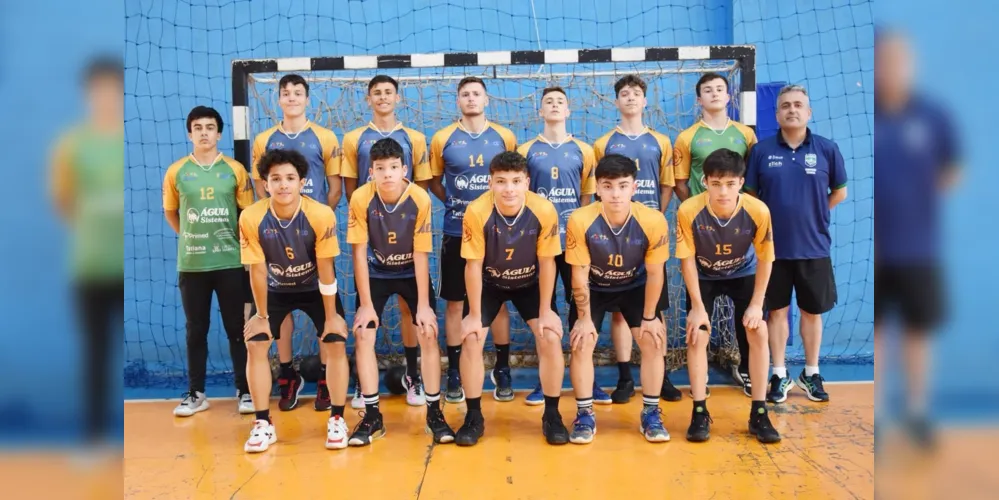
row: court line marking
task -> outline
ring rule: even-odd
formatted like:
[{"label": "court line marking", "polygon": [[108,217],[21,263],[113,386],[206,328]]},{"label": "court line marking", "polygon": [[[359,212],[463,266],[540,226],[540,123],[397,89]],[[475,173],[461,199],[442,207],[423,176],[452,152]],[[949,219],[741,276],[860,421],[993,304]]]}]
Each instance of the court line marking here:
[{"label": "court line marking", "polygon": [[[181,398],[164,398],[162,399],[152,398],[146,399],[124,399],[124,404],[133,403],[156,403],[168,401],[181,401]],[[873,385],[875,381],[825,381],[823,385]],[[235,401],[237,397],[208,397],[208,401]],[[709,384],[708,387],[728,387],[739,388],[730,384]],[[533,389],[514,390],[515,393],[530,393]],[[299,399],[314,399],[314,396],[304,395],[300,395]],[[689,388],[689,385],[676,385],[677,389],[684,388]],[[277,396],[272,396],[269,400],[276,400],[281,399]],[[613,389],[613,387],[603,387],[603,389]],[[562,391],[571,391],[570,387]]]}]

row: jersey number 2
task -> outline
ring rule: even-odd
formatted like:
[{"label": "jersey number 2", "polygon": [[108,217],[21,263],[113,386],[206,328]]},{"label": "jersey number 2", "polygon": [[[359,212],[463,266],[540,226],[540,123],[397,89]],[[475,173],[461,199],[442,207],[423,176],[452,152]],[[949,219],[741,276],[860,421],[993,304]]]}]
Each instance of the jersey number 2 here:
[{"label": "jersey number 2", "polygon": [[396,232],[392,231],[391,231],[389,232],[388,233],[388,243],[391,244],[396,244],[397,240],[397,236]]}]

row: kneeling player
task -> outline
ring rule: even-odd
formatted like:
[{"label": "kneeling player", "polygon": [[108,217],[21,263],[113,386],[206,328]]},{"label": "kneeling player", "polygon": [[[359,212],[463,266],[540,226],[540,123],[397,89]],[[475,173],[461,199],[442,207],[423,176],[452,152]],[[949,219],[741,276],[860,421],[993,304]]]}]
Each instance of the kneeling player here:
[{"label": "kneeling player", "polygon": [[683,202],[678,210],[677,253],[689,295],[687,323],[688,366],[694,403],[691,423],[686,436],[689,441],[702,442],[708,440],[711,419],[706,407],[705,394],[708,372],[707,347],[710,340],[711,314],[716,297],[726,295],[733,300],[736,335],[745,335],[749,344],[749,373],[751,381],[752,405],[748,429],[762,443],[777,443],[781,438],[770,422],[765,406],[766,384],[769,360],[768,334],[762,308],[774,258],[770,213],[766,205],[758,199],[738,194],[744,185],[745,163],[739,154],[727,149],[719,149],[708,155],[703,164],[706,191]]},{"label": "kneeling player", "polygon": [[272,381],[268,354],[273,340],[279,336],[281,321],[296,308],[308,315],[319,333],[320,345],[330,366],[326,373],[326,380],[331,392],[332,414],[328,421],[326,444],[327,449],[346,448],[348,429],[343,418],[348,378],[348,365],[345,346],[347,329],[337,291],[333,258],[340,253],[335,230],[335,216],[331,208],[300,194],[309,168],[307,160],[297,151],[276,149],[267,153],[259,160],[258,171],[270,196],[250,206],[240,215],[241,255],[242,263],[251,266],[251,286],[257,313],[246,324],[244,331],[248,354],[248,380],[256,415],[254,426],[244,448],[245,452],[263,452],[276,441],[276,433],[269,414],[269,399]]},{"label": "kneeling player", "polygon": [[348,243],[353,245],[355,283],[357,287],[357,307],[354,321],[355,349],[358,377],[366,408],[365,415],[349,439],[350,446],[364,446],[386,433],[379,407],[377,360],[375,354],[375,337],[381,315],[389,298],[397,293],[415,313],[413,323],[417,326],[419,342],[423,352],[421,369],[425,377],[427,410],[426,425],[437,443],[448,443],[454,441],[454,433],[445,420],[440,404],[440,352],[437,337],[438,331],[430,283],[428,254],[432,251],[431,218],[431,200],[426,191],[406,179],[407,168],[403,163],[403,149],[393,138],[383,138],[370,148],[370,181],[357,189],[351,197],[348,228]]},{"label": "kneeling player", "polygon": [[467,412],[463,426],[457,431],[456,444],[463,446],[475,445],[484,432],[484,422],[480,405],[484,379],[483,350],[487,328],[507,301],[511,301],[534,334],[539,357],[539,367],[545,400],[542,429],[548,444],[566,444],[570,438],[558,410],[565,365],[561,343],[562,333],[561,318],[551,309],[556,273],[555,257],[561,253],[557,213],[551,202],[530,191],[526,159],[517,152],[503,152],[494,157],[490,164],[490,190],[468,205],[463,220],[462,258],[466,259],[465,280],[467,293],[465,317],[462,322],[463,348],[460,361],[461,377],[467,403]]},{"label": "kneeling player", "polygon": [[666,330],[658,315],[661,310],[668,309],[668,298],[663,292],[664,264],[669,257],[669,234],[666,219],[661,212],[632,200],[636,187],[635,179],[637,169],[634,161],[622,155],[612,154],[601,158],[596,169],[597,193],[601,201],[580,208],[570,216],[567,227],[566,262],[572,265],[572,287],[579,317],[572,329],[570,343],[573,355],[570,372],[577,403],[577,414],[570,439],[574,443],[583,444],[591,442],[597,430],[592,398],[594,371],[592,355],[597,341],[597,325],[602,324],[605,312],[620,310],[641,350],[641,381],[644,403],[640,418],[640,430],[649,442],[666,442],[670,437],[663,424],[657,389],[662,386],[665,368],[662,352]]}]

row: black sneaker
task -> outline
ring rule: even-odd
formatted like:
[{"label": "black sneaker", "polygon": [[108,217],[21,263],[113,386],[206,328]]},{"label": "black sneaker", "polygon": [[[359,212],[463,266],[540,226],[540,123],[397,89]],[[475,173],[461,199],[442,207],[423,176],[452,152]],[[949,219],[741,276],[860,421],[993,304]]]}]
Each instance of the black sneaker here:
[{"label": "black sneaker", "polygon": [[434,443],[443,444],[454,442],[455,438],[455,433],[447,423],[442,410],[438,409],[432,410],[428,408],[426,423],[426,429],[428,433],[432,434]]},{"label": "black sneaker", "polygon": [[368,445],[374,440],[383,437],[386,433],[383,423],[383,419],[381,413],[367,413],[362,411],[358,414],[364,418],[356,425],[348,441],[348,446],[364,446]]},{"label": "black sneaker", "polygon": [[494,369],[490,372],[491,381],[495,386],[493,395],[495,400],[502,402],[508,402],[513,400],[515,396],[512,386],[512,378],[509,366],[504,368]]},{"label": "black sneaker", "polygon": [[664,375],[660,396],[663,400],[671,402],[681,401],[682,397],[682,394],[672,383],[669,377],[669,373],[667,371]]},{"label": "black sneaker", "polygon": [[936,444],[935,433],[933,428],[929,421],[924,417],[911,417],[906,419],[904,426],[905,432],[911,442],[924,451],[931,451],[935,449]]},{"label": "black sneaker", "polygon": [[820,402],[829,402],[829,396],[823,388],[824,379],[818,372],[807,378],[803,369],[799,376],[795,379],[794,383],[805,392],[807,396],[811,401]]},{"label": "black sneaker", "polygon": [[280,395],[279,408],[282,411],[290,411],[297,407],[299,402],[299,397],[304,385],[304,377],[293,371],[291,376],[287,378],[279,378],[278,381]]},{"label": "black sneaker", "polygon": [[780,442],[781,438],[778,432],[769,421],[768,412],[762,408],[751,416],[749,422],[749,432],[756,436],[757,440],[762,443],[775,443]]},{"label": "black sneaker", "polygon": [[569,433],[562,420],[558,412],[543,414],[542,423],[542,430],[548,444],[553,445],[561,445],[569,443]]},{"label": "black sneaker", "polygon": [[612,402],[615,404],[626,404],[635,393],[635,385],[633,380],[619,380],[616,388],[611,395]]},{"label": "black sneaker", "polygon": [[325,379],[317,380],[317,392],[314,404],[314,409],[317,411],[328,411],[332,408],[330,393]]},{"label": "black sneaker", "polygon": [[691,442],[704,442],[708,440],[710,436],[710,425],[713,421],[707,409],[697,408],[692,413],[691,422],[687,432],[686,439]]},{"label": "black sneaker", "polygon": [[788,393],[792,387],[793,384],[789,377],[782,378],[775,374],[771,376],[769,383],[769,390],[766,396],[767,402],[774,403],[782,403],[786,401]]},{"label": "black sneaker", "polygon": [[739,365],[733,365],[731,368],[733,378],[737,386],[741,384],[744,394],[748,397],[752,398],[752,390],[751,379],[749,373],[740,369]]},{"label": "black sneaker", "polygon": [[471,446],[475,445],[484,433],[484,420],[481,414],[477,413],[468,413],[466,416],[463,424],[456,433],[455,442],[458,446]]},{"label": "black sneaker", "polygon": [[447,387],[445,393],[445,400],[447,403],[456,404],[465,401],[465,395],[461,383],[460,372],[456,369],[448,369],[447,374]]}]

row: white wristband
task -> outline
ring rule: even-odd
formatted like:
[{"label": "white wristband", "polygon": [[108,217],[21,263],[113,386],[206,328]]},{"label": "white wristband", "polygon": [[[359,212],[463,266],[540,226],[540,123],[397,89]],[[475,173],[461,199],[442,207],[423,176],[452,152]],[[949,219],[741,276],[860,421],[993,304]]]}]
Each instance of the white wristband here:
[{"label": "white wristband", "polygon": [[331,296],[336,295],[337,291],[337,284],[336,280],[331,284],[323,284],[321,281],[319,284],[319,290],[322,295],[327,296]]}]

